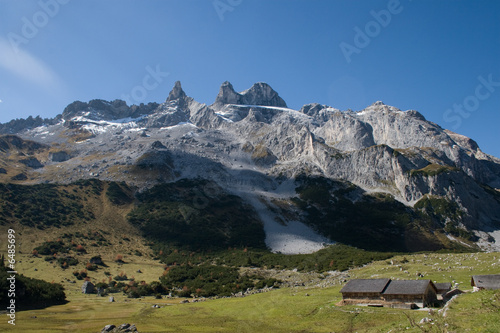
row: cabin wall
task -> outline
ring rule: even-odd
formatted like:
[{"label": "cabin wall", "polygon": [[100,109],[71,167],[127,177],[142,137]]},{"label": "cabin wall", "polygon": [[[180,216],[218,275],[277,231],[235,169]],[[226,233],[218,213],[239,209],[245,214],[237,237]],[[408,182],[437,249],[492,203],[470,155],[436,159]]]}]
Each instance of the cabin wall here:
[{"label": "cabin wall", "polygon": [[343,293],[342,295],[344,300],[347,299],[353,299],[357,300],[368,299],[379,300],[383,300],[383,298],[381,294],[379,293]]}]

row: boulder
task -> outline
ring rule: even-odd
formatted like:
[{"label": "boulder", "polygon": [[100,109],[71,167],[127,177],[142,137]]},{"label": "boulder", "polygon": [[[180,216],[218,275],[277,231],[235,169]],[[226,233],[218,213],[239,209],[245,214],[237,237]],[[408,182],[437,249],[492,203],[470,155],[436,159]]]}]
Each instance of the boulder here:
[{"label": "boulder", "polygon": [[102,330],[101,333],[108,332],[109,332],[113,331],[116,327],[115,325],[109,324],[110,325],[106,325]]},{"label": "boulder", "polygon": [[89,281],[85,281],[82,286],[82,293],[87,294],[91,294],[96,292],[95,286]]}]

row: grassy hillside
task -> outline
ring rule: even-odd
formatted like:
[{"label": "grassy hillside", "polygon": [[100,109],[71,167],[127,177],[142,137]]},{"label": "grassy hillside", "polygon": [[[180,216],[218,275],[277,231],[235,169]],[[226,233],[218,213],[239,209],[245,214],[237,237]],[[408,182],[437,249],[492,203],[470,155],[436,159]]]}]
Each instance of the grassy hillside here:
[{"label": "grassy hillside", "polygon": [[[393,252],[368,251],[338,244],[309,255],[284,255],[270,253],[265,247],[262,226],[251,209],[240,198],[229,195],[214,184],[203,180],[186,180],[157,186],[134,197],[133,190],[125,184],[88,180],[66,185],[2,185],[0,208],[3,218],[0,235],[10,226],[16,230],[17,270],[25,276],[63,284],[69,303],[40,310],[20,311],[15,329],[0,321],[0,331],[58,332],[63,331],[98,332],[107,324],[136,323],[140,332],[333,332],[419,332],[423,329],[415,326],[424,316],[433,316],[436,327],[448,327],[450,332],[462,332],[479,324],[479,332],[497,332],[500,324],[495,315],[498,293],[488,292],[460,296],[450,307],[445,317],[401,310],[335,306],[341,299],[339,292],[345,280],[352,278],[428,278],[434,281],[458,283],[460,288],[467,289],[472,274],[500,273],[499,255],[482,253],[397,255]],[[415,223],[420,213],[407,209],[385,196],[368,196],[355,203],[343,198],[355,189],[343,184],[328,184],[308,180],[300,187],[295,205],[309,213],[309,224],[331,231],[347,230],[346,240],[367,239],[392,245],[394,235],[405,235],[402,243],[395,243],[392,249],[398,249],[412,238],[422,237],[423,244],[433,238],[440,244],[446,244],[446,237],[424,232],[424,224]],[[179,304],[182,298],[166,298],[167,293],[183,296],[194,294],[198,296],[227,295],[253,287],[276,286],[274,278],[285,281],[279,289],[242,298],[221,299],[189,304]],[[109,303],[107,298],[80,294],[84,277],[96,284],[122,285],[111,291],[117,302]],[[427,214],[423,221],[436,230],[442,226],[431,215],[454,208],[440,199],[430,198],[420,206]],[[151,296],[137,298],[139,291],[160,286],[153,294],[163,294],[161,300]],[[90,259],[100,255],[104,264],[91,264]],[[6,251],[5,239],[0,239],[0,254]],[[477,314],[477,318],[467,319],[466,312]]]},{"label": "grassy hillside", "polygon": [[[345,277],[327,274],[321,283],[330,287],[322,288],[313,286],[286,288],[242,298],[228,298],[188,304],[180,304],[181,298],[157,300],[152,297],[140,299],[128,299],[117,294],[115,303],[109,303],[108,299],[91,295],[83,295],[74,288],[67,291],[69,303],[40,310],[21,311],[17,315],[17,324],[14,329],[4,321],[0,322],[0,330],[7,332],[98,332],[107,324],[135,323],[140,332],[422,332],[500,332],[500,318],[497,304],[500,300],[500,292],[486,291],[461,295],[451,303],[445,317],[435,311],[431,314],[427,311],[416,311],[336,305],[341,299],[340,291]],[[407,278],[423,271],[424,277],[443,282],[456,280],[462,289],[469,289],[470,274],[491,274],[500,272],[500,255],[496,253],[478,253],[474,254],[422,254],[399,256],[371,264],[348,271],[350,278],[368,278],[380,276],[396,278]],[[434,324],[418,324],[423,317],[431,318]],[[157,303],[161,308],[152,308]]]}]

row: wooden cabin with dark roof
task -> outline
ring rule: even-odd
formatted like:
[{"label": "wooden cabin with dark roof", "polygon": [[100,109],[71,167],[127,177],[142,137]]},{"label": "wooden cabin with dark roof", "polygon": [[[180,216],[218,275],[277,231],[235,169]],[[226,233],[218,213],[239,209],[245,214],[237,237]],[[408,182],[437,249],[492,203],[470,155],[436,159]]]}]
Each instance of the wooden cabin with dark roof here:
[{"label": "wooden cabin with dark roof", "polygon": [[482,290],[483,289],[492,290],[496,290],[500,289],[500,274],[494,274],[492,275],[476,275],[472,276],[471,281],[471,287],[472,285],[474,291]]},{"label": "wooden cabin with dark roof", "polygon": [[340,293],[342,293],[344,304],[361,304],[380,305],[383,301],[382,293],[385,289],[387,285],[390,281],[390,279],[352,279],[341,289]]},{"label": "wooden cabin with dark roof", "polygon": [[397,303],[414,304],[421,307],[431,306],[437,302],[437,290],[434,284],[431,280],[393,280],[388,285],[386,289],[384,290],[383,295],[385,301],[391,303]]},{"label": "wooden cabin with dark roof", "polygon": [[436,286],[438,300],[443,300],[443,296],[449,292],[452,288],[452,286],[450,282],[446,282],[444,283],[434,283],[435,288]]},{"label": "wooden cabin with dark roof", "polygon": [[432,305],[437,302],[437,289],[433,282],[429,280],[401,280],[379,279],[355,279],[349,281],[341,290],[343,298],[343,304],[355,304],[373,306],[400,307],[407,308],[426,307],[424,306]]}]

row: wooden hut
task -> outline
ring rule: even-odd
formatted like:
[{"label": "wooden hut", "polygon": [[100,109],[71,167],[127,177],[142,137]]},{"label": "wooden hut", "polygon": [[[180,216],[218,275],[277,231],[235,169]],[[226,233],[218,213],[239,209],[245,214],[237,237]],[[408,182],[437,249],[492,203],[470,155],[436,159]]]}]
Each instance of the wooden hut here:
[{"label": "wooden hut", "polygon": [[452,286],[450,282],[446,282],[444,283],[434,283],[435,288],[436,286],[438,300],[443,300],[443,295],[444,295],[450,291]]},{"label": "wooden hut", "polygon": [[437,299],[437,289],[431,280],[392,280],[382,294],[386,302],[394,304],[400,303],[405,304],[414,304],[421,308],[436,303]]},{"label": "wooden hut", "polygon": [[476,275],[472,276],[471,281],[471,286],[473,287],[474,291],[483,290],[481,289],[495,290],[500,289],[500,274],[495,274],[491,275]]},{"label": "wooden hut", "polygon": [[[372,306],[380,306],[404,308],[413,308],[429,306],[437,303],[437,296],[438,290],[433,282],[429,280],[401,280],[379,279],[355,279],[348,282],[341,290],[343,298],[342,304],[356,304]],[[447,283],[439,286],[444,293],[451,288],[451,284]]]},{"label": "wooden hut", "polygon": [[390,279],[355,279],[349,281],[341,290],[342,295],[344,304],[363,304],[381,306],[384,301],[382,294],[387,285],[390,281]]}]

